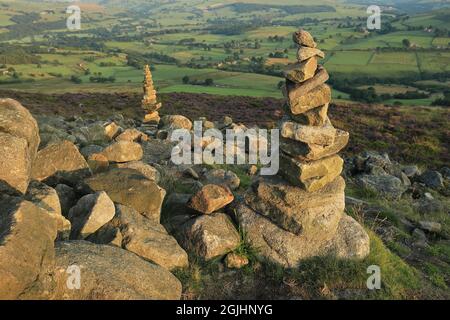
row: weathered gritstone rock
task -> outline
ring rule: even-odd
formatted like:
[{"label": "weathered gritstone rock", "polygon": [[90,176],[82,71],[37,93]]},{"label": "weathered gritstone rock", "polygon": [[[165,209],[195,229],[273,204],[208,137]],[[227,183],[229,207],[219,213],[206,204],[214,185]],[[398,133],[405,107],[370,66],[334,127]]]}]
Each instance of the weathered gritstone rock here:
[{"label": "weathered gritstone rock", "polygon": [[188,203],[188,207],[192,208],[192,209],[204,214],[209,214],[222,208],[233,201],[234,197],[228,188],[220,185],[209,184],[202,187],[202,189],[192,196]]},{"label": "weathered gritstone rock", "polygon": [[293,37],[293,42],[297,44],[303,46],[314,48],[316,47],[316,44],[313,37],[312,38],[311,34],[306,31],[302,29],[298,30],[300,31],[294,32]]},{"label": "weathered gritstone rock", "polygon": [[316,57],[324,58],[325,56],[324,52],[321,51],[321,50],[304,46],[300,46],[297,52],[297,60],[301,62],[302,62],[312,57],[318,56]]},{"label": "weathered gritstone rock", "polygon": [[155,182],[150,180],[139,172],[133,169],[126,169],[118,168],[97,174],[90,178],[84,181],[90,189],[94,191],[105,191],[112,200],[116,203],[122,204],[130,207],[149,218],[159,222],[162,203],[165,195],[165,190],[159,187]]},{"label": "weathered gritstone rock", "polygon": [[72,224],[72,229],[70,237],[72,239],[83,239],[95,232],[113,218],[115,214],[115,207],[112,201],[104,191],[93,194],[90,194],[83,197],[78,201],[77,205],[70,209],[68,217]]},{"label": "weathered gritstone rock", "polygon": [[249,261],[247,257],[234,253],[228,253],[225,259],[225,264],[227,268],[234,269],[239,269],[243,267],[249,263]]},{"label": "weathered gritstone rock", "polygon": [[86,161],[72,142],[68,141],[63,141],[63,142],[50,145],[38,152],[36,159],[33,164],[32,173],[32,178],[39,181],[42,181],[51,186],[54,186],[60,183],[69,184],[67,185],[75,186],[78,182],[91,175],[90,169]]},{"label": "weathered gritstone rock", "polygon": [[180,115],[167,115],[162,117],[161,121],[162,129],[170,130],[177,129],[182,129],[191,130],[192,128],[192,123],[189,119],[184,116]]},{"label": "weathered gritstone rock", "polygon": [[148,141],[149,137],[144,133],[134,128],[130,128],[132,129],[127,129],[115,138],[116,141],[124,141],[139,142]]},{"label": "weathered gritstone rock", "polygon": [[296,82],[302,82],[307,80],[313,77],[316,71],[317,65],[317,57],[312,57],[302,62],[298,62],[294,64],[288,66],[288,67],[284,72],[284,76],[291,81]]},{"label": "weathered gritstone rock", "polygon": [[70,209],[75,205],[77,201],[77,197],[75,192],[73,188],[64,184],[60,184],[56,185],[55,190],[57,193],[59,198],[61,209],[62,215],[66,217],[67,217],[68,214]]},{"label": "weathered gritstone rock", "polygon": [[7,192],[13,194],[22,194],[26,192],[30,178],[32,163],[30,158],[28,145],[27,141],[23,138],[16,137],[5,133],[0,132],[0,192]]},{"label": "weathered gritstone rock", "polygon": [[27,142],[31,161],[33,161],[39,146],[40,141],[38,124],[29,111],[21,105],[18,101],[11,99],[0,99],[0,132],[9,134],[13,136],[25,139]]},{"label": "weathered gritstone rock", "polygon": [[23,194],[26,192],[30,178],[32,162],[34,161],[40,141],[38,125],[36,121],[32,116],[27,109],[23,107],[20,103],[12,99],[0,99],[0,192],[7,192],[13,194]]},{"label": "weathered gritstone rock", "polygon": [[106,124],[104,127],[106,137],[110,140],[114,139],[120,132],[122,129],[114,122],[113,122]]},{"label": "weathered gritstone rock", "polygon": [[33,287],[40,276],[42,270],[53,263],[54,255],[53,244],[57,234],[56,223],[50,214],[45,210],[28,201],[13,197],[3,196],[0,201],[0,299],[18,299],[28,290]]},{"label": "weathered gritstone rock", "polygon": [[70,221],[65,218],[62,213],[60,202],[58,194],[56,190],[42,183],[36,181],[32,181],[29,186],[25,199],[33,203],[39,207],[47,211],[50,216],[55,220],[58,234],[57,239],[60,240],[68,240],[70,233],[71,229],[71,225]]},{"label": "weathered gritstone rock", "polygon": [[292,120],[300,124],[314,126],[318,126],[331,125],[330,119],[328,117],[328,111],[329,103],[322,106],[311,109],[301,114],[296,115],[290,114],[289,106],[286,103],[285,108],[286,110]]},{"label": "weathered gritstone rock", "polygon": [[109,162],[107,157],[101,153],[94,153],[90,155],[89,155],[87,159],[87,162],[92,172],[95,173],[102,172],[107,170],[109,166]]},{"label": "weathered gritstone rock", "polygon": [[325,83],[329,78],[327,71],[321,66],[319,66],[315,75],[311,78],[301,83],[296,83],[286,79],[286,85],[282,89],[283,94],[288,101],[288,103],[297,99],[305,95],[313,89]]},{"label": "weathered gritstone rock", "polygon": [[329,125],[327,126],[309,126],[300,124],[290,121],[284,121],[281,125],[281,135],[282,137],[310,144],[314,144],[324,146],[333,144],[337,131],[335,128]]},{"label": "weathered gritstone rock", "polygon": [[292,184],[305,188],[306,191],[313,192],[322,188],[327,184],[333,181],[338,176],[341,174],[343,166],[343,159],[336,155],[314,161],[306,162],[300,162],[284,154],[280,154],[280,173]]},{"label": "weathered gritstone rock", "polygon": [[135,170],[139,172],[147,178],[158,183],[160,179],[160,174],[157,169],[153,167],[140,161],[130,161],[132,162],[122,163],[116,163],[111,165],[112,168],[126,168]]},{"label": "weathered gritstone rock", "polygon": [[182,238],[180,242],[186,250],[193,252],[198,256],[206,260],[209,260],[218,256],[222,256],[235,249],[240,244],[240,237],[229,216],[223,213],[215,213],[210,215],[202,215],[188,220],[181,228],[179,235]]},{"label": "weathered gritstone rock", "polygon": [[272,178],[265,178],[259,181],[252,186],[253,191],[246,194],[245,199],[247,205],[257,212],[267,217],[274,223],[285,230],[294,234],[317,240],[329,239],[336,231],[339,222],[343,214],[345,206],[345,182],[343,178],[338,177],[333,181],[320,190],[315,192],[308,192],[298,187],[288,185],[284,180],[274,177]]},{"label": "weathered gritstone rock", "polygon": [[110,162],[116,162],[120,163],[132,161],[137,161],[142,159],[143,155],[143,150],[140,144],[130,141],[117,141],[104,149],[101,154],[105,156]]},{"label": "weathered gritstone rock", "polygon": [[230,170],[218,169],[214,169],[209,171],[205,174],[205,177],[208,183],[212,184],[216,184],[226,186],[232,190],[238,189],[240,184],[240,180],[239,178],[234,172]]},{"label": "weathered gritstone rock", "polygon": [[249,242],[254,248],[258,248],[259,255],[271,261],[282,265],[289,268],[297,268],[303,259],[319,256],[332,255],[347,259],[353,258],[362,259],[369,253],[369,239],[363,228],[355,221],[351,217],[345,216],[341,219],[334,236],[325,241],[316,239],[315,237],[307,238],[303,236],[298,236],[279,227],[268,219],[257,213],[243,203],[238,203],[235,209],[236,216],[242,229],[245,233]]},{"label": "weathered gritstone rock", "polygon": [[384,197],[391,199],[399,199],[404,192],[405,192],[407,188],[402,182],[399,178],[386,174],[377,175],[369,174],[363,174],[356,177],[356,183],[362,188],[374,191]]},{"label": "weathered gritstone rock", "polygon": [[118,227],[123,238],[122,243],[122,247],[136,254],[145,259],[153,262],[167,269],[171,270],[175,268],[188,266],[188,257],[185,251],[180,247],[175,239],[169,235],[162,225],[143,216],[131,208],[121,205],[117,205],[116,215],[110,225]]},{"label": "weathered gritstone rock", "polygon": [[[167,270],[144,260],[132,253],[117,247],[95,244],[85,241],[71,241],[69,242],[58,242],[55,249],[56,261],[56,267],[50,273],[52,286],[46,290],[49,294],[44,298],[51,299],[78,300],[118,300],[141,299],[180,299],[182,287],[180,281]],[[77,265],[81,270],[81,285],[79,290],[68,289],[67,282],[71,274],[67,272],[68,266]]]},{"label": "weathered gritstone rock", "polygon": [[318,160],[323,158],[328,157],[339,152],[347,145],[349,138],[349,133],[345,131],[337,129],[333,144],[327,145],[318,145],[310,143],[294,142],[289,139],[280,139],[280,149],[291,157],[300,161],[309,161]]},{"label": "weathered gritstone rock", "polygon": [[304,95],[289,101],[290,110],[292,114],[297,115],[305,112],[313,108],[321,106],[326,104],[331,101],[331,88],[327,85],[324,84],[315,88],[308,92]]}]

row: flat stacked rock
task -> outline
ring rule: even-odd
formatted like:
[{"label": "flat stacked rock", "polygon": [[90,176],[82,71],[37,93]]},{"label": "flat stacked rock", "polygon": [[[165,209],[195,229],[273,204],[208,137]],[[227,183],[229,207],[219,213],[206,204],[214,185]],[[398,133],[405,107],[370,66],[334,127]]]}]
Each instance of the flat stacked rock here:
[{"label": "flat stacked rock", "polygon": [[144,69],[145,76],[144,81],[143,88],[144,92],[144,96],[141,102],[142,107],[146,113],[143,122],[149,125],[157,125],[160,119],[159,114],[157,110],[161,107],[161,103],[157,102],[156,90],[154,89],[151,71],[147,64]]},{"label": "flat stacked rock", "polygon": [[331,100],[331,88],[324,82],[329,78],[326,70],[316,62],[320,58],[324,58],[325,54],[317,48],[313,38],[307,31],[299,30],[293,34],[294,42],[298,45],[297,62],[289,66],[285,72],[286,82],[284,93],[287,99],[285,107],[286,115],[281,122],[280,161],[280,177],[261,177],[245,195],[243,201],[236,204],[235,211],[240,224],[252,245],[258,248],[262,256],[288,267],[295,267],[303,259],[315,256],[332,255],[342,258],[364,258],[369,252],[370,242],[367,233],[355,220],[345,214],[345,181],[340,175],[343,168],[343,159],[336,154],[347,145],[349,133],[333,127],[327,115],[329,104]]}]

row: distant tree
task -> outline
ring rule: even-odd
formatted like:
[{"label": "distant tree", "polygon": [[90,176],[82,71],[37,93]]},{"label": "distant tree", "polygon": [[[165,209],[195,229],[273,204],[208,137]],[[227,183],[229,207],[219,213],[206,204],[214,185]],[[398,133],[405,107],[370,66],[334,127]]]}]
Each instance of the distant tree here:
[{"label": "distant tree", "polygon": [[74,83],[78,84],[82,83],[82,80],[78,77],[74,75],[73,74],[70,78],[70,81]]},{"label": "distant tree", "polygon": [[204,84],[207,86],[212,86],[214,84],[214,80],[210,78],[206,78]]},{"label": "distant tree", "polygon": [[281,89],[285,82],[283,81],[279,81],[277,85],[277,88],[280,89]]},{"label": "distant tree", "polygon": [[404,39],[403,38],[402,43],[405,48],[409,48],[411,45],[410,40],[408,39]]},{"label": "distant tree", "polygon": [[190,80],[189,76],[185,75],[182,79],[183,84],[188,84]]}]

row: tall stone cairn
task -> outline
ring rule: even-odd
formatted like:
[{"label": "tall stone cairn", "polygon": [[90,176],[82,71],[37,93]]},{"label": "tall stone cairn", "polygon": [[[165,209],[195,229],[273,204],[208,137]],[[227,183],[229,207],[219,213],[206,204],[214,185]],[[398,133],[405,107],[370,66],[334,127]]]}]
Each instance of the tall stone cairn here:
[{"label": "tall stone cairn", "polygon": [[287,101],[285,109],[287,115],[281,123],[281,134],[282,140],[280,144],[281,151],[280,160],[280,171],[283,176],[294,185],[299,186],[310,192],[318,191],[334,180],[340,175],[343,168],[343,159],[336,154],[348,144],[349,133],[338,129],[334,128],[327,114],[331,96],[331,88],[325,84],[329,77],[327,71],[317,63],[319,58],[324,58],[325,54],[317,48],[313,37],[307,32],[302,29],[293,34],[293,40],[299,47],[297,54],[297,62],[289,66],[284,73],[286,80],[284,91]]},{"label": "tall stone cairn", "polygon": [[316,256],[332,255],[340,258],[351,259],[361,259],[369,254],[370,240],[363,227],[351,217],[345,214],[345,182],[341,175],[344,160],[336,154],[348,143],[349,134],[332,126],[327,114],[329,104],[331,100],[331,88],[325,84],[329,77],[325,69],[318,65],[318,58],[324,58],[325,54],[317,48],[313,38],[307,31],[299,30],[293,34],[293,41],[299,45],[296,63],[289,65],[285,72],[286,82],[283,90],[287,100],[285,106],[286,116],[281,120],[280,163],[279,176],[261,176],[245,194],[242,201],[237,203],[234,210],[240,226],[245,233],[250,244],[258,249],[259,253],[266,258],[287,267],[296,267],[304,259]]},{"label": "tall stone cairn", "polygon": [[145,76],[143,84],[144,95],[141,104],[142,108],[146,113],[143,122],[147,124],[158,124],[160,120],[159,114],[157,110],[161,107],[161,103],[157,102],[156,90],[154,89],[151,71],[147,64],[144,68],[144,72]]}]

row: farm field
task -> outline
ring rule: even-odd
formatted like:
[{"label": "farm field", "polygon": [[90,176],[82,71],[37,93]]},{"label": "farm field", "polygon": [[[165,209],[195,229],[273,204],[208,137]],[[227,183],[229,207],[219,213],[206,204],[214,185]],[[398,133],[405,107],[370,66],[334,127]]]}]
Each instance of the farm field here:
[{"label": "farm field", "polygon": [[[421,99],[400,99],[402,104],[430,104],[450,89],[445,73],[450,72],[450,39],[446,31],[450,9],[408,14],[388,12],[381,17],[389,29],[378,32],[365,29],[366,7],[359,3],[336,1],[303,1],[300,7],[297,1],[283,0],[274,5],[267,0],[229,1],[178,0],[160,5],[131,0],[124,6],[113,0],[84,4],[80,7],[83,14],[82,29],[76,32],[64,29],[66,16],[64,3],[56,3],[51,8],[46,2],[39,4],[25,0],[11,1],[0,0],[0,46],[13,46],[29,52],[18,55],[21,59],[7,57],[9,49],[0,54],[0,61],[4,61],[4,68],[12,71],[0,73],[0,88],[23,90],[68,91],[77,90],[139,90],[142,79],[142,67],[146,62],[152,66],[157,87],[164,92],[196,92],[264,97],[280,97],[279,83],[283,80],[282,71],[286,64],[296,61],[296,50],[290,35],[300,26],[311,32],[326,56],[321,62],[328,69],[339,92],[334,99],[352,99],[350,83],[360,88],[388,83],[394,85],[407,85],[411,91],[429,92],[429,97]],[[28,15],[33,18],[31,28],[25,27],[20,17]],[[438,83],[426,90],[427,82],[436,78],[435,74],[440,74]],[[201,84],[207,79],[212,79],[214,84],[207,86]],[[40,51],[50,48],[52,52],[35,52],[38,46]],[[193,83],[182,83],[185,76]],[[386,104],[396,100],[387,99]],[[43,27],[33,28],[38,23]]]}]

